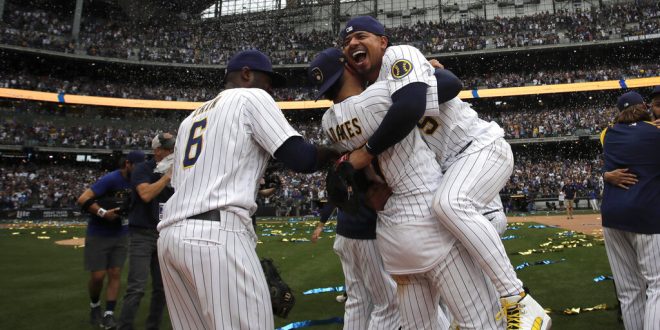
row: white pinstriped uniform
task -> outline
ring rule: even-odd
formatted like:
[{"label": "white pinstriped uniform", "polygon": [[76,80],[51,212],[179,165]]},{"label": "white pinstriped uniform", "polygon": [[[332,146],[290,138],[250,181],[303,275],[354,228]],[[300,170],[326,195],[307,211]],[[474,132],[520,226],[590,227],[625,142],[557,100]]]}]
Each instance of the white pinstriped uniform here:
[{"label": "white pinstriped uniform", "polygon": [[[393,192],[382,211],[378,213],[377,244],[382,256],[385,268],[390,274],[397,275],[399,308],[404,329],[439,329],[438,315],[439,311],[438,304],[441,298],[448,304],[451,312],[456,318],[461,329],[496,329],[504,327],[502,323],[495,320],[495,315],[499,309],[498,295],[492,285],[449,231],[439,224],[432,209],[433,193],[437,190],[442,174],[433,154],[422,139],[418,130],[414,130],[400,142],[379,155],[379,166],[386,182]],[[390,91],[386,82],[376,82],[360,95],[348,98],[341,103],[333,105],[323,116],[323,128],[333,141],[345,150],[353,150],[364,144],[377,128],[391,105]],[[436,80],[431,72],[429,79]]]},{"label": "white pinstriped uniform", "polygon": [[351,239],[338,234],[335,238],[333,249],[340,259],[345,279],[345,284],[347,296],[343,330],[363,330],[396,329],[401,325],[396,298],[396,284],[386,271],[375,240],[371,239]]},{"label": "white pinstriped uniform", "polygon": [[485,206],[485,208],[480,210],[481,214],[488,219],[490,223],[495,229],[499,236],[503,235],[507,228],[507,218],[504,212],[502,202],[498,193],[490,203]]},{"label": "white pinstriped uniform", "polygon": [[[398,46],[391,46],[386,49],[377,81],[387,81],[386,87],[390,96],[403,87],[410,83],[421,82],[429,86],[426,96],[426,116],[440,115],[439,110],[437,90],[437,80],[434,74],[435,70],[420,51],[414,47],[406,45],[400,45]],[[406,72],[404,68],[406,61],[410,66],[410,71]],[[399,75],[399,78],[394,77]]]},{"label": "white pinstriped uniform", "polygon": [[[270,95],[259,89],[238,88],[226,90],[197,109],[181,123],[174,153],[174,168],[171,182],[176,191],[164,206],[163,219],[159,226],[158,251],[170,318],[174,329],[273,329],[274,325],[270,296],[265,277],[255,250],[257,240],[249,217],[256,209],[255,201],[260,179],[264,174],[267,162],[276,150],[290,137],[299,135],[289,124]],[[212,210],[220,210],[221,221],[191,220],[194,216]]]},{"label": "white pinstriped uniform", "polygon": [[[467,104],[457,103],[461,100],[457,98],[445,103],[438,105],[437,92],[437,81],[434,76],[435,69],[430,64],[419,50],[411,46],[402,45],[388,47],[384,55],[378,81],[387,81],[388,89],[391,95],[406,85],[415,82],[423,82],[429,85],[427,95],[426,116],[420,122],[418,126],[423,133],[422,137],[426,140],[442,167],[443,173],[454,160],[456,156],[468,142],[472,140],[472,145],[464,153],[472,152],[481,149],[486,145],[504,136],[503,130],[494,122],[488,123],[479,119],[476,114]],[[487,217],[500,235],[506,230],[506,217],[498,194],[492,201],[483,207],[482,213],[490,213]],[[408,60],[412,65],[412,72],[398,79],[392,71],[396,63],[401,60]],[[462,105],[467,105],[467,110]]]},{"label": "white pinstriped uniform", "polygon": [[[484,217],[484,210],[502,206],[498,193],[505,185],[513,170],[513,155],[510,147],[503,137],[503,130],[495,123],[481,120],[470,106],[457,97],[440,105],[439,115],[425,117],[418,123],[425,140],[441,164],[445,177],[436,193],[434,200],[434,207],[440,220],[463,244],[470,254],[492,280],[501,296],[509,296],[523,292],[522,282],[518,278],[501,241],[499,236],[506,228],[506,218],[503,212]],[[491,216],[497,218],[499,230],[489,225]]]},{"label": "white pinstriped uniform", "polygon": [[621,305],[625,329],[634,330],[643,330],[660,329],[660,304],[659,295],[657,290],[660,279],[657,275],[660,271],[658,259],[660,252],[660,234],[644,234],[616,229],[603,226],[603,231],[608,259],[612,269],[618,298]]}]

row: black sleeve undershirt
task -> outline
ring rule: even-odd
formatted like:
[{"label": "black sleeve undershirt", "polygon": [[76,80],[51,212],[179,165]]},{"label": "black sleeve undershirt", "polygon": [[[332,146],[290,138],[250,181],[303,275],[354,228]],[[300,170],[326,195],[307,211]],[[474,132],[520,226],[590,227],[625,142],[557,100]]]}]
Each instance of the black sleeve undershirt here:
[{"label": "black sleeve undershirt", "polygon": [[300,136],[292,136],[285,141],[275,152],[274,157],[286,167],[296,172],[309,173],[316,171],[317,153],[317,149],[315,145],[307,142]]},{"label": "black sleeve undershirt", "polygon": [[436,69],[434,74],[436,78],[437,82],[438,98],[438,103],[441,104],[450,100],[456,97],[462,89],[463,87],[461,80],[450,71],[445,69],[440,69]]},{"label": "black sleeve undershirt", "polygon": [[392,95],[392,105],[383,119],[380,125],[369,139],[367,145],[367,150],[373,155],[377,155],[404,139],[416,126],[417,122],[423,117],[426,109],[426,94],[428,85],[421,82],[415,82],[405,86]]}]

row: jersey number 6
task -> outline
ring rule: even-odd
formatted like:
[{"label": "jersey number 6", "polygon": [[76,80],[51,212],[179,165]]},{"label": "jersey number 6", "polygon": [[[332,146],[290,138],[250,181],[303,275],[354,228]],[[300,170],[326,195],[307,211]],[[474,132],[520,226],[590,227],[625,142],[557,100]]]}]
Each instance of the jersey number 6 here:
[{"label": "jersey number 6", "polygon": [[207,121],[206,117],[203,119],[198,121],[193,124],[190,130],[188,140],[186,145],[184,158],[183,163],[184,168],[190,167],[194,165],[198,158],[201,153],[203,145],[203,133],[206,127]]}]

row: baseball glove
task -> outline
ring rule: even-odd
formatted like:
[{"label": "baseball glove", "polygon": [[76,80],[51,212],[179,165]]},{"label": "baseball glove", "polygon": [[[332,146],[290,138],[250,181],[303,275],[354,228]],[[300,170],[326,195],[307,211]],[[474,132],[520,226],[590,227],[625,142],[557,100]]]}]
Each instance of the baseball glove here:
[{"label": "baseball glove", "polygon": [[326,190],[328,194],[328,200],[343,211],[349,214],[357,214],[360,207],[361,201],[360,195],[366,193],[367,184],[366,177],[362,171],[356,171],[348,161],[341,161],[334,167],[329,169],[326,178]]},{"label": "baseball glove", "polygon": [[279,176],[275,173],[271,173],[265,177],[265,182],[262,188],[263,189],[276,188],[276,189],[280,188],[281,184],[281,180]]},{"label": "baseball glove", "polygon": [[278,270],[271,259],[265,258],[260,261],[269,287],[273,311],[274,315],[284,318],[285,319],[295,304],[295,298],[290,288],[281,278]]}]

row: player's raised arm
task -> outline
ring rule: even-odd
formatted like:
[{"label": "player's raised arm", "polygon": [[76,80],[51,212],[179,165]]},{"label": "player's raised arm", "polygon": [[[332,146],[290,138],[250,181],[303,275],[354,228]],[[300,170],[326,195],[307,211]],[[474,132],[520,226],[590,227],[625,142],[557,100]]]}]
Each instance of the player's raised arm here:
[{"label": "player's raised arm", "polygon": [[437,83],[438,99],[439,104],[446,102],[458,96],[463,87],[462,81],[455,75],[449,70],[442,68],[436,68],[434,75],[436,78]]}]

